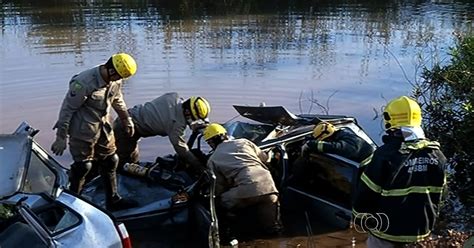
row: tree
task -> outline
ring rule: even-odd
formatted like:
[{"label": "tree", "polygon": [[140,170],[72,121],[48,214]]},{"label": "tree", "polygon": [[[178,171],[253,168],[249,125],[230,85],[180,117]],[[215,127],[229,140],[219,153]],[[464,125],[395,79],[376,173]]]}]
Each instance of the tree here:
[{"label": "tree", "polygon": [[450,50],[451,60],[445,65],[437,63],[431,68],[423,68],[421,81],[415,85],[414,94],[423,109],[424,128],[428,137],[440,142],[447,157],[455,166],[455,185],[461,196],[468,195],[474,191],[474,85],[474,36],[468,36],[464,37],[459,37],[456,46]]}]

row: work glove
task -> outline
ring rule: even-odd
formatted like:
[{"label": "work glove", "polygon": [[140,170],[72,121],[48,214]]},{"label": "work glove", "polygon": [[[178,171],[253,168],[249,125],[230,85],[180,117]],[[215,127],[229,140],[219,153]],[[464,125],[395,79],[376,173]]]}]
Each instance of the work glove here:
[{"label": "work glove", "polygon": [[127,118],[122,119],[122,125],[125,131],[129,137],[131,137],[133,136],[135,131],[134,126],[134,124],[131,117],[127,117]]},{"label": "work glove", "polygon": [[267,162],[271,162],[273,160],[279,160],[281,156],[281,154],[279,150],[277,149],[272,149],[267,152],[268,159]]},{"label": "work glove", "polygon": [[201,121],[195,121],[190,124],[191,131],[195,132],[199,130],[203,129],[207,127],[208,123]]},{"label": "work glove", "polygon": [[61,136],[56,136],[56,140],[53,143],[51,147],[52,152],[56,155],[61,156],[66,148],[66,138]]}]

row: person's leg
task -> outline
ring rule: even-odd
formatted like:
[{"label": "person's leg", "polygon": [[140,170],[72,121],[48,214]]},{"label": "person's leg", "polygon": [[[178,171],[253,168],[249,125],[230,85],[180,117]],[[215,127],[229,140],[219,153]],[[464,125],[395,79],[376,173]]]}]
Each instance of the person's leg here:
[{"label": "person's leg", "polygon": [[[258,236],[277,235],[281,233],[283,228],[280,218],[280,209],[277,193],[248,198],[240,199],[236,205],[236,212],[238,216],[239,224],[239,230],[244,230],[241,232],[248,236]],[[248,223],[252,223],[252,227],[248,226]]]},{"label": "person's leg", "polygon": [[117,179],[117,175],[116,171],[118,166],[119,161],[119,157],[116,153],[115,140],[113,134],[107,133],[107,129],[102,129],[99,139],[95,147],[95,155],[97,159],[97,163],[99,167],[99,172],[103,180],[105,189],[106,197],[106,205],[107,209],[112,210],[117,210],[129,208],[137,206],[138,204],[136,201],[125,199],[121,197],[118,191]]},{"label": "person's leg", "polygon": [[271,195],[266,195],[259,197],[259,202],[256,206],[257,219],[260,226],[264,235],[276,235],[281,234],[283,227],[280,217],[280,206],[277,194],[269,194]]},{"label": "person's leg", "polygon": [[139,159],[138,140],[141,139],[137,129],[135,135],[130,138],[123,128],[121,122],[116,119],[113,124],[113,129],[115,141],[116,148],[116,152],[119,158],[119,172],[124,163],[138,163]]},{"label": "person's leg", "polygon": [[237,238],[237,234],[235,229],[234,227],[236,218],[235,213],[231,212],[229,209],[225,208],[220,200],[220,198],[216,199],[216,209],[218,221],[219,229],[220,241],[222,245],[226,245],[226,246],[230,245],[231,241]]},{"label": "person's leg", "polygon": [[92,163],[94,150],[94,144],[73,138],[70,138],[70,143],[69,141],[70,148],[70,152],[74,161],[71,167],[69,174],[69,178],[70,184],[69,189],[75,193],[80,194],[82,190],[84,184],[86,180],[86,177],[90,171],[92,167]]},{"label": "person's leg", "polygon": [[118,193],[117,186],[117,182],[116,171],[118,164],[118,155],[114,154],[103,159],[101,159],[96,162],[99,164],[99,172],[102,178],[104,185],[106,196],[106,205],[110,205],[112,202],[120,200],[120,197]]},{"label": "person's leg", "polygon": [[86,180],[86,175],[88,174],[92,167],[92,162],[90,161],[83,161],[79,162],[74,162],[71,166],[69,177],[70,177],[70,184],[69,189],[74,192],[78,194],[80,194],[82,190],[84,184]]}]

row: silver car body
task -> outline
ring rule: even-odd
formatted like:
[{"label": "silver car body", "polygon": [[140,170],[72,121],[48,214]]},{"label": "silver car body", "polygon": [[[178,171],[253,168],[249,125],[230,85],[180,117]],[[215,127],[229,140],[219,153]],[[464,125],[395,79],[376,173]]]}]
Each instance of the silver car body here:
[{"label": "silver car body", "polygon": [[[46,247],[122,247],[122,239],[128,236],[124,227],[116,224],[115,220],[109,214],[74,194],[64,190],[67,185],[67,171],[58,163],[39,145],[32,139],[36,131],[25,122],[12,134],[0,134],[0,169],[3,173],[0,173],[0,203],[5,205],[16,206],[21,217],[43,242]],[[2,238],[0,233],[0,247]]]}]

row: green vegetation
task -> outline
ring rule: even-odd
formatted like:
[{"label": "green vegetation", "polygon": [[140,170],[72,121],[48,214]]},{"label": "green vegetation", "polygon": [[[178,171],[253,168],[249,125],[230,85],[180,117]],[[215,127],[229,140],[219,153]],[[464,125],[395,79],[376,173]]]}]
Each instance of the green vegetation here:
[{"label": "green vegetation", "polygon": [[459,37],[456,46],[450,50],[450,60],[444,64],[436,63],[430,68],[424,68],[421,77],[421,81],[415,85],[413,94],[423,108],[424,128],[428,137],[441,143],[443,151],[454,169],[453,173],[448,178],[448,196],[441,210],[440,217],[435,229],[435,233],[440,235],[437,239],[421,242],[411,247],[454,247],[463,242],[474,233],[474,216],[472,212],[474,208],[474,36]]},{"label": "green vegetation", "polygon": [[465,37],[459,37],[456,47],[451,49],[451,60],[446,65],[436,64],[430,69],[424,68],[421,82],[416,85],[414,95],[422,106],[424,115],[424,127],[427,133],[428,137],[441,143],[446,156],[455,166],[454,189],[460,193],[462,198],[467,195],[462,192],[468,193],[474,192],[473,180],[474,176],[474,80],[474,36],[467,36]]}]

